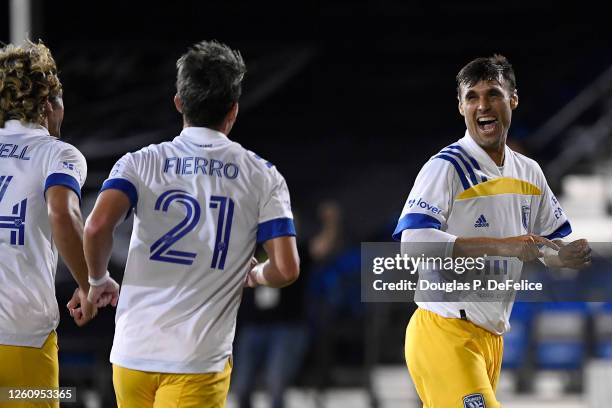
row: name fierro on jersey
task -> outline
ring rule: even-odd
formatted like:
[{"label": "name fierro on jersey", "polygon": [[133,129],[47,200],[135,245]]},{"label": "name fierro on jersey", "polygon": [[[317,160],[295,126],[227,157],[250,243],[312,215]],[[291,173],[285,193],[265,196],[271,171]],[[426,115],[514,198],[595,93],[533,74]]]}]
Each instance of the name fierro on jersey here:
[{"label": "name fierro on jersey", "polygon": [[165,159],[163,170],[164,173],[173,173],[179,175],[196,175],[200,174],[222,178],[235,179],[239,176],[240,171],[238,166],[236,164],[229,162],[224,162],[220,160],[204,158],[205,157],[170,157]]},{"label": "name fierro on jersey", "polygon": [[[22,148],[18,145],[14,144],[4,144],[0,143],[0,158],[12,158],[22,160],[30,160],[30,157],[26,157],[26,155],[29,145],[27,145]],[[17,155],[17,150],[19,152]]]}]

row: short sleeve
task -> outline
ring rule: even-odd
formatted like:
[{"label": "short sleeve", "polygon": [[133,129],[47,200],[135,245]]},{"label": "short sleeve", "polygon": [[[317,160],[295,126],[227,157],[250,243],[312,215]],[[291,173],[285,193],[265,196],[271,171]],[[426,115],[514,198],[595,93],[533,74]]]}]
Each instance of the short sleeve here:
[{"label": "short sleeve", "polygon": [[444,231],[446,227],[446,222],[451,209],[455,189],[455,172],[448,161],[433,158],[425,164],[419,173],[411,190],[392,236],[394,240],[399,241],[404,230],[413,229],[433,228]]},{"label": "short sleeve", "polygon": [[53,186],[61,185],[71,189],[76,193],[80,201],[81,197],[81,189],[85,182],[87,175],[87,166],[85,158],[77,148],[65,143],[61,143],[61,146],[51,160],[46,170],[44,192],[46,193],[47,189]]},{"label": "short sleeve", "polygon": [[289,191],[285,180],[275,168],[271,168],[264,186],[264,193],[260,199],[259,208],[259,214],[257,234],[257,242],[262,243],[271,239],[283,236],[296,236],[291,207]]},{"label": "short sleeve", "polygon": [[559,239],[568,236],[572,231],[570,223],[557,199],[546,182],[545,176],[541,172],[542,188],[543,193],[534,224],[534,233],[549,239]]},{"label": "short sleeve", "polygon": [[101,192],[110,189],[115,189],[124,193],[128,198],[132,208],[136,208],[138,201],[138,192],[137,188],[138,184],[138,178],[133,154],[128,153],[119,159],[113,167],[108,177],[104,182],[101,188]]}]

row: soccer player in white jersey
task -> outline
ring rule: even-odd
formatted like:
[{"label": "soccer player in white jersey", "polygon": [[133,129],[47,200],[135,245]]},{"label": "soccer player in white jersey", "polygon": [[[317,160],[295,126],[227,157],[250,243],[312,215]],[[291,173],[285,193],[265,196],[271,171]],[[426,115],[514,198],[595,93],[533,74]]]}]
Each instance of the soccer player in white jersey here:
[{"label": "soccer player in white jersey", "polygon": [[[171,141],[150,146],[122,157],[112,169],[85,227],[85,250],[92,286],[89,299],[102,306],[116,297],[117,288],[107,283],[106,268],[111,251],[113,230],[133,209],[135,216],[128,258],[117,309],[115,336],[110,358],[113,365],[113,381],[119,407],[224,407],[229,386],[232,348],[238,307],[244,284],[283,287],[296,280],[300,271],[288,188],[275,166],[227,138],[236,119],[245,65],[239,53],[220,43],[203,41],[195,45],[178,60],[176,107],[183,117],[183,131]],[[250,262],[257,242],[262,244],[270,259],[254,267]]]},{"label": "soccer player in white jersey", "polygon": [[[518,281],[522,267],[522,262],[542,257],[548,265],[579,268],[590,264],[590,248],[584,239],[565,244],[560,239],[571,233],[571,227],[557,200],[548,186],[544,174],[536,162],[511,150],[506,143],[512,112],[518,105],[515,73],[505,57],[496,55],[489,58],[478,58],[466,65],[457,76],[459,112],[464,117],[467,129],[464,137],[443,149],[426,163],[417,177],[406,203],[393,236],[402,242],[405,251],[410,252],[410,245],[427,242],[441,243],[440,256],[467,257],[488,256],[494,274]],[[424,407],[499,407],[495,392],[501,366],[503,343],[502,336],[509,328],[508,321],[514,300],[513,296],[502,301],[479,301],[470,298],[459,301],[416,301],[419,307],[411,319],[407,329],[405,351],[408,368]],[[419,271],[419,279],[446,280],[448,276],[433,270]]]},{"label": "soccer player in white jersey", "polygon": [[[59,252],[79,286],[69,306],[77,324],[83,325],[95,315],[96,309],[85,300],[89,289],[86,264],[82,247],[83,226],[80,208],[81,189],[86,177],[87,170],[85,158],[75,147],[59,140],[64,111],[62,96],[62,86],[57,75],[57,67],[49,49],[41,43],[35,44],[28,41],[22,46],[8,45],[0,49],[0,386],[46,388],[59,386],[57,337],[55,331],[59,321],[59,312],[55,294],[55,272]],[[59,407],[59,402],[42,402],[36,406]]]}]

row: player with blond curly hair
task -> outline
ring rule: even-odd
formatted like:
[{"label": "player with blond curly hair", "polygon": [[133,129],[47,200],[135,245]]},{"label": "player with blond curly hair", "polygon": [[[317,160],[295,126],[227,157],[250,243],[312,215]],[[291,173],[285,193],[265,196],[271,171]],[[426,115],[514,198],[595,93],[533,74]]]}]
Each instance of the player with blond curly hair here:
[{"label": "player with blond curly hair", "polygon": [[[87,171],[85,158],[75,147],[59,140],[64,111],[62,96],[62,86],[57,74],[57,67],[50,51],[44,44],[27,41],[23,46],[8,45],[0,49],[0,362],[0,385],[17,388],[51,388],[59,385],[57,336],[55,332],[59,319],[54,283],[58,251],[79,285],[69,306],[77,325],[83,325],[95,315],[97,309],[86,300],[88,289],[88,273],[82,249],[83,224],[80,208],[80,195]],[[59,407],[58,401],[47,401],[36,406]]]}]

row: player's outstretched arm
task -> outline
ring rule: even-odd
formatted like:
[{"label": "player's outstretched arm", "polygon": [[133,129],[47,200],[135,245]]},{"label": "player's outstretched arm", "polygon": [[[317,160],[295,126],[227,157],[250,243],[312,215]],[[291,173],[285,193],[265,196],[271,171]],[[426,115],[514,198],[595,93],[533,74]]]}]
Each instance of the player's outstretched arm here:
[{"label": "player's outstretched arm", "polygon": [[[426,228],[422,229],[407,229],[402,232],[402,253],[413,256],[417,256],[424,252],[431,256],[471,257],[492,256],[517,257],[523,261],[528,261],[543,257],[545,252],[542,248],[547,248],[555,252],[559,250],[559,246],[546,238],[533,234],[504,238],[478,237],[457,237],[434,228]],[[431,243],[438,243],[438,246],[432,246]],[[431,253],[432,249],[436,253]]]},{"label": "player's outstretched arm", "polygon": [[295,236],[285,236],[267,240],[263,245],[269,259],[265,262],[254,266],[249,272],[247,279],[247,286],[253,287],[261,285],[277,288],[281,288],[289,285],[299,278],[299,257],[297,249]]},{"label": "player's outstretched arm", "polygon": [[97,312],[96,308],[85,299],[89,290],[88,277],[88,271],[83,250],[83,223],[80,208],[79,198],[75,192],[69,188],[62,185],[56,185],[47,189],[46,193],[47,211],[54,241],[59,253],[79,286],[68,306],[72,315],[79,326],[83,325],[93,318]]},{"label": "player's outstretched arm", "polygon": [[559,251],[559,246],[546,238],[532,234],[528,234],[514,237],[502,238],[474,237],[470,238],[458,237],[455,241],[453,249],[453,257],[477,257],[485,255],[493,256],[516,257],[523,261],[530,261],[545,256],[541,248],[547,247],[555,251]]},{"label": "player's outstretched arm", "polygon": [[90,287],[88,299],[100,308],[109,304],[116,306],[119,294],[119,286],[108,274],[107,269],[112,250],[114,230],[124,219],[130,208],[129,198],[120,190],[109,189],[102,192],[99,196],[92,212],[87,219],[84,232],[84,247],[85,257],[89,271],[89,279]]}]

